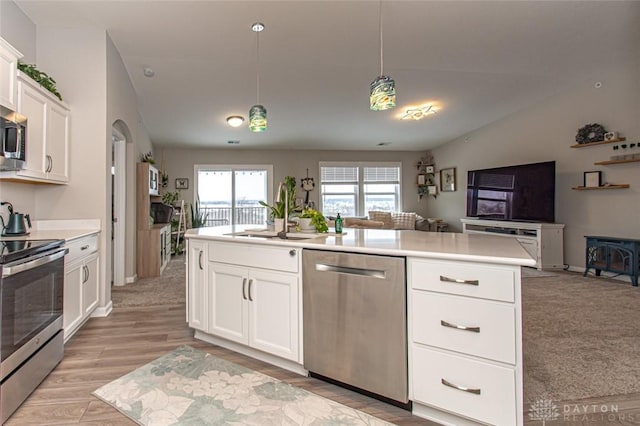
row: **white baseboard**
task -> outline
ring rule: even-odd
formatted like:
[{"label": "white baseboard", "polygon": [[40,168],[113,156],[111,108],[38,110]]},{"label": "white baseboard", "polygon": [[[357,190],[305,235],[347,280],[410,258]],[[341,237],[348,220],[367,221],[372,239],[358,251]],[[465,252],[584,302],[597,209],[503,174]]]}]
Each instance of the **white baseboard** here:
[{"label": "white baseboard", "polygon": [[135,276],[129,277],[125,277],[125,284],[129,284],[134,283],[137,281],[137,274],[133,275]]},{"label": "white baseboard", "polygon": [[93,312],[90,317],[104,317],[108,316],[111,312],[113,307],[112,301],[108,301],[110,302],[104,307],[97,307]]}]

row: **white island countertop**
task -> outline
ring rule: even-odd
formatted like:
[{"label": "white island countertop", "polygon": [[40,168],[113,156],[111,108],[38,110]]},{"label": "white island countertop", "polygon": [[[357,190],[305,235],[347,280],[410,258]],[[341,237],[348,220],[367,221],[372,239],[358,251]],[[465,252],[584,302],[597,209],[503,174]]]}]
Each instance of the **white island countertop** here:
[{"label": "white island countertop", "polygon": [[256,229],[256,225],[244,225],[240,226],[224,226],[189,229],[184,236],[190,238],[239,243],[289,246],[314,249],[397,256],[405,256],[511,265],[534,266],[535,262],[515,239],[489,235],[401,230],[366,229],[344,228],[344,235],[328,234],[318,234],[313,238],[301,240],[268,239],[257,237],[230,235],[243,231]]}]

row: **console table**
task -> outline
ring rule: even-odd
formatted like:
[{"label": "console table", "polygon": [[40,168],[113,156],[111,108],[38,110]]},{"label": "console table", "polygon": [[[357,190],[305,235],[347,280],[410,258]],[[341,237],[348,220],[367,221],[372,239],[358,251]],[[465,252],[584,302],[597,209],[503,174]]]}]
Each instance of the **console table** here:
[{"label": "console table", "polygon": [[595,236],[586,236],[586,256],[584,277],[592,267],[595,271],[596,276],[600,276],[602,271],[611,272],[630,276],[633,286],[638,286],[638,278],[640,275],[640,240],[635,239]]},{"label": "console table", "polygon": [[462,218],[463,233],[477,233],[498,235],[517,239],[521,246],[537,261],[535,266],[538,270],[549,269],[560,269],[564,268],[563,255],[563,234],[564,224],[501,221],[466,218]]}]

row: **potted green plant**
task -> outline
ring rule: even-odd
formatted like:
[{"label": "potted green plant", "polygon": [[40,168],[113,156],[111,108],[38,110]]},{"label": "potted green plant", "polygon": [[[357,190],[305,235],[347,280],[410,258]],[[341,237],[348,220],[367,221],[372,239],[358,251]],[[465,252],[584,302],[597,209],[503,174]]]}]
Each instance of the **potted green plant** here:
[{"label": "potted green plant", "polygon": [[312,208],[306,208],[301,211],[298,216],[298,226],[300,229],[300,231],[304,231],[315,230],[316,232],[323,233],[328,232],[328,227],[326,219],[322,213]]},{"label": "potted green plant", "polygon": [[162,202],[165,204],[169,205],[174,206],[175,204],[178,200],[180,196],[180,194],[177,190],[173,192],[165,192],[162,196]]},{"label": "potted green plant", "polygon": [[195,210],[193,204],[190,204],[191,222],[191,228],[197,228],[204,227],[208,218],[208,213],[202,212],[199,207],[199,201],[196,201],[195,206]]},{"label": "potted green plant", "polygon": [[[275,198],[281,201],[276,201],[271,205],[263,201],[258,201],[261,205],[269,209],[269,217],[272,219],[284,219],[285,211],[285,199],[288,199],[288,210],[290,214],[294,212],[296,208],[295,202],[296,188],[296,178],[291,176],[286,176],[284,180],[284,188],[282,188],[279,195],[280,196]],[[289,194],[286,198],[284,193],[285,189]]]}]

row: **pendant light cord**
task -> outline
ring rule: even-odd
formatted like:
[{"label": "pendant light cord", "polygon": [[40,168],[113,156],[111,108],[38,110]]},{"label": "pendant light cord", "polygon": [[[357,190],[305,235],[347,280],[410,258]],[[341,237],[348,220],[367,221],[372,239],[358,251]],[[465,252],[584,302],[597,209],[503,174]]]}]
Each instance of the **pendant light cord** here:
[{"label": "pendant light cord", "polygon": [[380,45],[380,76],[384,75],[383,74],[383,40],[382,19],[382,0],[380,0],[379,3],[379,31],[380,41],[379,39]]},{"label": "pendant light cord", "polygon": [[257,70],[256,77],[257,97],[257,102],[258,106],[260,104],[259,97],[259,86],[260,78],[259,80],[260,65],[259,44],[259,37],[260,31],[256,32],[256,36],[257,56]]}]

